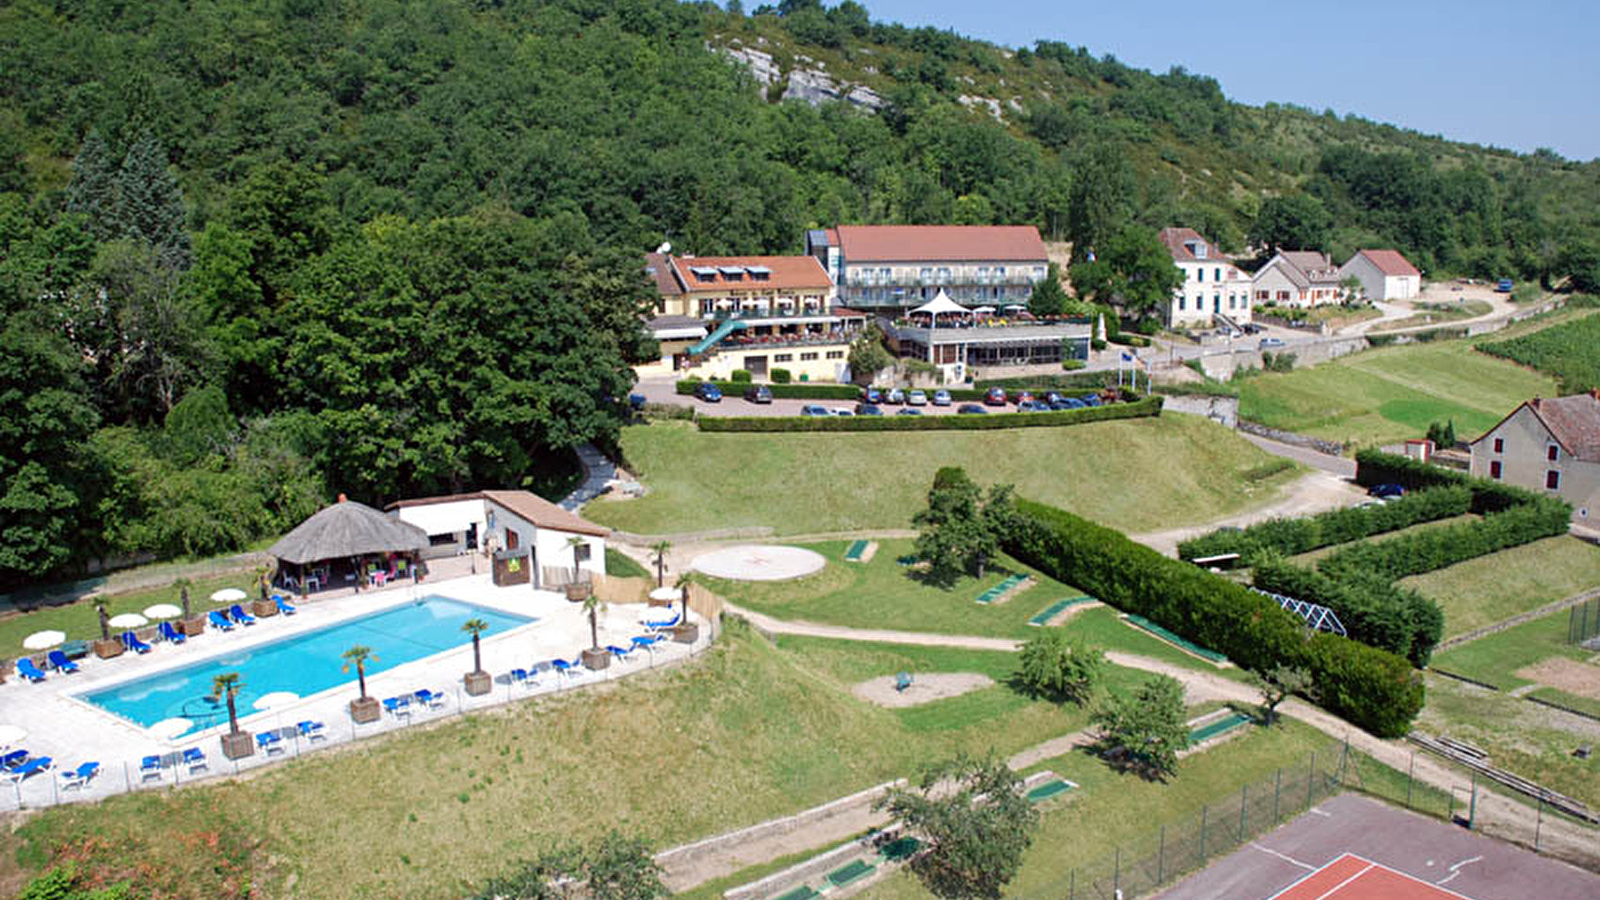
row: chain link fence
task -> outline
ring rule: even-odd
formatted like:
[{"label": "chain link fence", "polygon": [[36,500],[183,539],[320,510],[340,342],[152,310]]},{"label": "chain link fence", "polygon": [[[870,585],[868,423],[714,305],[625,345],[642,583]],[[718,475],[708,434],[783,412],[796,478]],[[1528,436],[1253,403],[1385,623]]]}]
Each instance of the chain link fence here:
[{"label": "chain link fence", "polygon": [[1568,644],[1587,644],[1600,635],[1600,598],[1594,598],[1571,607],[1569,611]]}]

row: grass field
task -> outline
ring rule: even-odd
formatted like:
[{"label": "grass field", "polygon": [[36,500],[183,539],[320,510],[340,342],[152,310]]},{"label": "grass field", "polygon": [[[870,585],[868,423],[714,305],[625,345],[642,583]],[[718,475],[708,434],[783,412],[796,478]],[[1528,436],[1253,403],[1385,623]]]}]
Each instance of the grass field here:
[{"label": "grass field", "polygon": [[1555,656],[1582,661],[1594,656],[1594,652],[1566,643],[1570,612],[1561,610],[1434,655],[1431,663],[1433,667],[1468,677],[1507,690],[1533,683],[1515,674],[1517,670]]},{"label": "grass field", "polygon": [[1402,579],[1400,585],[1417,590],[1440,604],[1445,613],[1445,637],[1457,636],[1565,598],[1600,585],[1600,548],[1569,536],[1559,536],[1502,551],[1429,573]]},{"label": "grass field", "polygon": [[610,576],[631,578],[635,577],[648,578],[653,578],[654,574],[632,558],[613,547],[606,547],[605,562],[606,574]]},{"label": "grass field", "polygon": [[979,483],[1014,483],[1020,495],[1058,506],[1123,530],[1142,531],[1208,520],[1273,497],[1296,473],[1287,471],[1253,482],[1245,474],[1272,458],[1227,429],[1195,416],[1170,415],[1147,419],[1096,423],[1074,427],[965,432],[750,434],[704,434],[683,423],[664,423],[626,428],[620,441],[628,464],[650,491],[639,499],[602,498],[586,507],[585,516],[608,526],[640,534],[669,534],[717,528],[771,526],[780,535],[857,529],[904,528],[922,505],[934,472],[941,466],[960,465]]},{"label": "grass field", "polygon": [[1481,434],[1522,401],[1537,395],[1552,396],[1557,388],[1553,379],[1474,351],[1464,340],[1376,348],[1317,366],[1280,374],[1267,373],[1247,379],[1240,386],[1240,416],[1270,426],[1357,445],[1385,443],[1423,435],[1431,422],[1453,420],[1458,435],[1470,439]]},{"label": "grass field", "polygon": [[1493,305],[1480,299],[1450,303],[1417,303],[1413,306],[1418,312],[1414,315],[1406,318],[1384,323],[1382,327],[1373,331],[1385,331],[1437,324],[1444,324],[1484,315],[1493,311]]},{"label": "grass field", "polygon": [[[13,613],[0,617],[0,658],[24,653],[20,643],[29,634],[43,630],[59,630],[65,632],[69,640],[95,640],[100,638],[99,622],[94,600],[84,599],[68,604],[46,607],[23,613]],[[239,588],[252,597],[256,597],[255,576],[251,571],[238,573],[195,579],[189,590],[192,612],[199,614],[225,606],[209,601],[210,594],[224,588]],[[179,589],[167,586],[104,597],[109,617],[124,613],[139,613],[149,606],[160,603],[179,604]]]}]

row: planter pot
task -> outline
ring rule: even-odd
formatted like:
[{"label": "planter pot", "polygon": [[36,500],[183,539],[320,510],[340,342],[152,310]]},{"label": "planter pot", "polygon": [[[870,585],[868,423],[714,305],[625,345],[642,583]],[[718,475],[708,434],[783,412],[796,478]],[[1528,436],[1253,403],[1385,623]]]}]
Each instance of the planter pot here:
[{"label": "planter pot", "polygon": [[258,599],[252,602],[252,614],[257,617],[269,617],[278,615],[278,609],[276,604],[270,600],[263,601]]},{"label": "planter pot", "polygon": [[137,630],[135,633],[138,639],[147,643],[152,643],[158,640],[158,626],[150,626]]},{"label": "planter pot", "polygon": [[608,668],[611,660],[611,654],[608,650],[588,648],[582,651],[582,662],[585,668],[592,670],[602,670]]},{"label": "planter pot", "polygon": [[178,629],[187,637],[196,637],[204,634],[206,627],[206,619],[201,616],[196,616],[180,621],[177,625]]},{"label": "planter pot", "polygon": [[564,589],[568,600],[574,602],[581,602],[587,600],[591,595],[593,587],[592,583],[588,582],[573,582],[566,585]]},{"label": "planter pot", "polygon": [[121,642],[115,639],[109,640],[95,640],[92,645],[92,651],[98,659],[109,659],[122,655],[125,649]]},{"label": "planter pot", "polygon": [[365,724],[377,721],[381,716],[382,707],[378,699],[370,697],[350,701],[349,709],[352,720],[358,724]]},{"label": "planter pot", "polygon": [[220,740],[223,755],[228,759],[235,760],[250,756],[254,753],[254,742],[253,735],[247,731],[225,733]]},{"label": "planter pot", "polygon": [[468,672],[463,678],[463,684],[468,695],[479,696],[489,693],[492,688],[492,678],[489,673],[482,671]]},{"label": "planter pot", "polygon": [[699,632],[699,625],[692,623],[684,623],[672,629],[672,638],[674,642],[686,644],[692,644],[698,640]]}]

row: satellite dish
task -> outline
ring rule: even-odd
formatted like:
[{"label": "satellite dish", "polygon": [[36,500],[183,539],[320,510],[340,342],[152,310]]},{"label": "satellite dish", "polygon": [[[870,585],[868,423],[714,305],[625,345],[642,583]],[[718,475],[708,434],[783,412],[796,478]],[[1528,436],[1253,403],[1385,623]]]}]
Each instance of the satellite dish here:
[{"label": "satellite dish", "polygon": [[658,254],[667,254],[671,252],[671,246],[670,242],[664,242],[654,251]]}]

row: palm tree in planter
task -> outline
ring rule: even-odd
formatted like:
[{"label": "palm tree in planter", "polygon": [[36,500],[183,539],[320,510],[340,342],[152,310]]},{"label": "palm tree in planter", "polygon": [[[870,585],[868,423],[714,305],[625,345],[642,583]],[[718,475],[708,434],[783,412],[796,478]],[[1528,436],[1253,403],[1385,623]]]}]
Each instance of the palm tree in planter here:
[{"label": "palm tree in planter", "polygon": [[599,670],[608,668],[611,654],[609,650],[599,647],[597,617],[599,611],[604,608],[604,604],[596,593],[591,593],[583,602],[583,608],[588,617],[591,628],[592,647],[582,651],[582,659],[585,667],[591,670]]},{"label": "palm tree in planter", "polygon": [[476,696],[488,693],[492,685],[492,680],[489,674],[482,669],[481,662],[480,635],[489,629],[488,623],[478,618],[472,618],[463,623],[461,630],[470,634],[472,639],[474,668],[464,676],[464,685],[468,694]]},{"label": "palm tree in planter", "polygon": [[277,607],[269,598],[269,594],[273,573],[272,569],[265,565],[254,568],[254,579],[260,596],[253,604],[252,614],[259,617],[267,617],[277,615]]},{"label": "palm tree in planter", "polygon": [[237,759],[251,755],[253,751],[253,736],[239,729],[236,707],[236,695],[243,686],[240,674],[235,672],[217,674],[213,681],[213,697],[226,702],[229,719],[229,732],[221,738],[223,755],[230,759]]},{"label": "palm tree in planter", "polygon": [[667,553],[673,546],[670,541],[663,540],[657,542],[651,546],[652,560],[657,569],[658,588],[664,586],[664,578],[666,558]]},{"label": "palm tree in planter", "polygon": [[109,618],[106,606],[103,602],[96,602],[95,606],[101,632],[101,639],[93,643],[92,648],[97,658],[106,659],[121,655],[125,648],[120,641],[112,638],[110,631]]},{"label": "palm tree in planter", "polygon": [[377,721],[381,714],[381,706],[378,700],[368,696],[365,689],[364,668],[367,663],[378,659],[369,647],[362,645],[354,645],[345,651],[341,658],[345,660],[343,671],[348,673],[353,666],[358,676],[359,694],[358,699],[351,701],[349,708],[352,719],[357,725]]},{"label": "palm tree in planter", "polygon": [[189,591],[192,583],[188,578],[180,578],[175,583],[180,592],[180,604],[182,611],[182,618],[180,622],[180,630],[189,637],[201,636],[205,633],[206,619],[202,616],[192,613]]},{"label": "palm tree in planter", "polygon": [[698,637],[698,627],[689,619],[688,608],[691,587],[705,585],[701,574],[692,570],[681,574],[674,587],[680,592],[680,600],[679,623],[673,628],[674,640],[683,643],[693,643]]},{"label": "palm tree in planter", "polygon": [[570,536],[567,543],[573,554],[572,578],[565,588],[567,598],[573,602],[581,602],[587,600],[592,593],[592,582],[579,580],[581,571],[580,567],[579,550],[588,546],[587,541],[581,536]]}]

